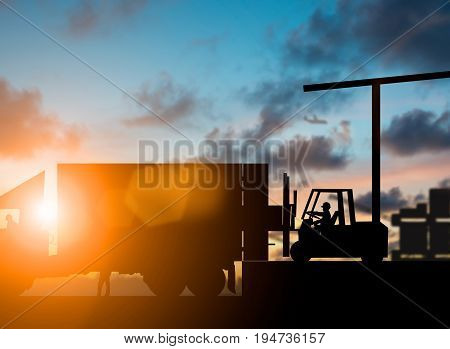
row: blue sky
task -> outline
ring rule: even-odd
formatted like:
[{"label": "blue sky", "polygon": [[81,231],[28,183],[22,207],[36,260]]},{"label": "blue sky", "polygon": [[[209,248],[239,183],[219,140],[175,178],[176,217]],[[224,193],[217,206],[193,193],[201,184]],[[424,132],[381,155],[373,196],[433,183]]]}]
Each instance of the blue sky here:
[{"label": "blue sky", "polygon": [[[317,94],[304,94],[300,88],[304,83],[340,80],[445,2],[441,1],[394,1],[382,4],[374,1],[141,1],[18,1],[4,0],[11,6],[119,86],[146,103],[161,103],[158,112],[168,117],[173,125],[198,143],[217,127],[219,138],[229,129],[237,139],[265,132],[265,126],[282,123],[290,114],[306,106]],[[60,161],[133,162],[137,160],[137,139],[174,140],[183,138],[162,123],[153,119],[144,109],[0,4],[0,48],[0,77],[20,102],[26,100],[25,91],[39,91],[40,97],[30,97],[41,117],[50,114],[59,121],[47,127],[59,136],[47,144],[38,133],[31,155],[15,154],[14,149],[29,144],[14,145],[2,142],[4,149],[11,147],[12,151],[0,153],[1,191]],[[420,137],[417,149],[406,154],[397,139],[391,139],[388,147],[383,149],[383,191],[398,185],[406,197],[423,192],[449,175],[448,115],[450,95],[450,80],[382,87],[383,128],[400,137],[411,137],[407,126],[426,112],[435,113],[423,127],[424,133],[438,135],[425,141]],[[355,183],[356,190],[364,194],[370,187],[370,89],[358,89],[353,91],[333,92],[311,104],[271,137],[285,141],[297,136],[310,139],[321,137],[332,146],[321,163],[311,159],[309,172],[314,178],[314,185]],[[450,70],[450,4],[352,75],[351,79],[445,70]],[[390,129],[394,115],[400,115],[405,129]],[[309,123],[303,119],[314,115],[328,122],[321,125]],[[347,138],[347,144],[337,144],[336,133]],[[125,121],[145,119],[138,127]],[[342,121],[348,122],[348,131],[342,130]],[[407,175],[411,180],[398,182]],[[165,100],[157,100],[163,91]]]}]

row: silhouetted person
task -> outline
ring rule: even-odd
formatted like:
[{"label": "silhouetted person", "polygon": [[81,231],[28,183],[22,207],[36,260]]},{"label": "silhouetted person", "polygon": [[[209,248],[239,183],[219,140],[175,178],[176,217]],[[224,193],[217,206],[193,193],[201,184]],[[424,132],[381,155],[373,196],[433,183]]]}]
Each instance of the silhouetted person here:
[{"label": "silhouetted person", "polygon": [[317,211],[309,211],[308,213],[312,215],[321,217],[323,217],[319,219],[312,223],[312,225],[316,225],[314,226],[319,227],[327,226],[331,224],[331,216],[330,211],[331,207],[330,203],[326,202],[325,201],[322,205],[323,212]]},{"label": "silhouetted person", "polygon": [[111,272],[110,270],[105,268],[100,271],[99,279],[98,283],[97,296],[101,296],[102,292],[103,286],[104,284],[106,289],[105,292],[105,296],[109,296],[110,294],[110,280]]},{"label": "silhouetted person", "polygon": [[17,231],[18,225],[14,220],[11,214],[8,214],[6,217],[7,227],[6,225],[6,230],[8,234],[9,234],[13,233]]}]

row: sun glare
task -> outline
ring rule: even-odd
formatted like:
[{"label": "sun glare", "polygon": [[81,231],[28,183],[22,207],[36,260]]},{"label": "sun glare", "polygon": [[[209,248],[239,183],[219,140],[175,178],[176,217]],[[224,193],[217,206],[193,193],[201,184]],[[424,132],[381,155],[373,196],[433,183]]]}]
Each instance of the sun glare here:
[{"label": "sun glare", "polygon": [[56,222],[57,215],[57,211],[56,204],[52,204],[48,202],[43,202],[37,206],[37,218],[42,225],[46,227],[50,226]]}]

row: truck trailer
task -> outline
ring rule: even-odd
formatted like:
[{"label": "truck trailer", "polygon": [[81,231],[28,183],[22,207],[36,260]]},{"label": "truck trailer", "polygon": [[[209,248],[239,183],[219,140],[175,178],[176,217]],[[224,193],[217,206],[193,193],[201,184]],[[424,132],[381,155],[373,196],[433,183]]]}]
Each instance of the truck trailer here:
[{"label": "truck trailer", "polygon": [[1,229],[2,242],[0,259],[2,278],[2,293],[19,294],[31,286],[35,278],[99,272],[140,273],[148,287],[158,296],[172,296],[180,294],[186,286],[197,296],[214,296],[222,291],[226,282],[225,270],[228,276],[227,287],[235,293],[235,263],[244,260],[268,260],[268,231],[280,231],[291,228],[283,226],[283,206],[268,205],[268,164],[216,164],[190,163],[186,164],[58,164],[57,169],[57,254],[50,257],[48,235],[39,229],[34,216],[37,205],[43,199],[45,179],[42,173],[0,197],[0,213],[13,215],[14,229]]}]

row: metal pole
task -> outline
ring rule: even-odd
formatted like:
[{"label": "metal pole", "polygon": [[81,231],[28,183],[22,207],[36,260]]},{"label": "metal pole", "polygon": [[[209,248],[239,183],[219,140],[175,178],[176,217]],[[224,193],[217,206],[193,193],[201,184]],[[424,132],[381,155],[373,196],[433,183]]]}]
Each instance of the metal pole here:
[{"label": "metal pole", "polygon": [[283,257],[289,257],[290,255],[290,197],[290,188],[289,177],[286,172],[283,175],[283,210],[282,214],[283,234]]},{"label": "metal pole", "polygon": [[372,85],[372,223],[379,223],[381,214],[380,200],[381,192],[381,172],[380,137],[381,120],[380,115],[380,83],[375,81]]},{"label": "metal pole", "polygon": [[291,219],[290,228],[291,230],[295,230],[295,221],[297,210],[297,190],[294,190],[293,193],[293,202],[291,206]]}]

